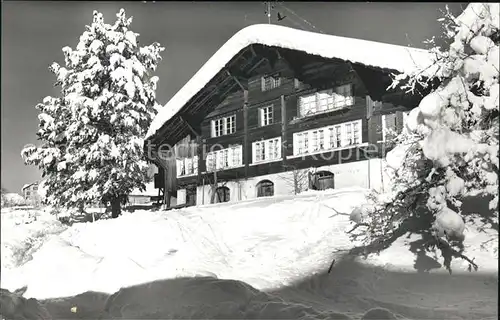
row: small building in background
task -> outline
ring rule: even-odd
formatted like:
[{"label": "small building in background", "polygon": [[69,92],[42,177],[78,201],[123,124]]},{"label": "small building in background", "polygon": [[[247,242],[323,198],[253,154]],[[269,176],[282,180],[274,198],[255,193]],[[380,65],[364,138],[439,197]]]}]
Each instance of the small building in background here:
[{"label": "small building in background", "polygon": [[[146,183],[146,188],[143,192],[137,188],[132,191],[129,195],[129,199],[128,206],[138,206],[154,204],[158,204],[162,202],[163,198],[162,192],[160,190],[161,186],[158,186],[158,181],[157,181],[160,173],[159,167],[151,162],[148,172],[148,178],[151,182]],[[171,203],[171,206],[175,206],[176,203],[175,198],[172,198],[173,203]]]},{"label": "small building in background", "polygon": [[39,185],[39,181],[36,181],[29,184],[24,185],[22,188],[22,195],[25,200],[27,205],[37,206],[41,204],[41,198],[38,192]]}]

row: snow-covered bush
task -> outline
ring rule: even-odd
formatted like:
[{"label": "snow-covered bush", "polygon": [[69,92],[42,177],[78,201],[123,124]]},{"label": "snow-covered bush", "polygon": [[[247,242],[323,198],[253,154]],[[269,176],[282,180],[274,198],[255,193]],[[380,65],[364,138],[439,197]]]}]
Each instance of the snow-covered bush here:
[{"label": "snow-covered bush", "polygon": [[387,161],[393,172],[393,189],[389,198],[383,201],[374,197],[375,208],[356,225],[369,227],[364,234],[366,243],[382,243],[401,235],[401,227],[411,218],[427,222],[422,225],[435,237],[437,246],[445,246],[460,256],[460,251],[456,251],[461,245],[466,227],[461,208],[463,199],[468,196],[487,195],[492,197],[489,207],[495,212],[494,218],[498,220],[498,178],[499,160],[498,156],[499,114],[499,4],[471,3],[459,17],[454,17],[448,10],[440,20],[444,27],[444,41],[448,47],[445,51],[435,44],[434,39],[428,41],[432,47],[430,51],[435,54],[435,63],[429,67],[435,70],[433,78],[425,77],[422,69],[415,73],[395,75],[392,87],[399,87],[408,92],[414,92],[422,88],[430,91],[410,113],[404,131],[395,139],[397,147],[387,156]]},{"label": "snow-covered bush", "polygon": [[161,58],[160,54],[164,49],[157,43],[142,47],[138,45],[137,34],[129,29],[132,19],[126,17],[123,8],[117,15],[117,21],[112,25],[104,23],[102,14],[94,11],[93,22],[80,37],[76,50],[64,46],[65,68],[54,62],[49,68],[57,78],[56,85],[61,87],[60,97],[47,97],[35,107],[40,110],[38,138],[44,143],[38,147],[32,146],[24,148],[22,155],[26,164],[37,166],[43,171],[45,201],[57,207],[75,207],[81,210],[86,205],[99,201],[111,204],[114,218],[120,214],[120,203],[126,202],[128,195],[134,188],[146,189],[148,164],[143,155],[143,139],[151,121],[158,109],[155,92],[158,78],[151,75]]},{"label": "snow-covered bush", "polygon": [[2,192],[2,201],[1,206],[4,207],[8,207],[25,206],[26,204],[26,200],[20,195],[16,193],[7,193],[3,194]]}]

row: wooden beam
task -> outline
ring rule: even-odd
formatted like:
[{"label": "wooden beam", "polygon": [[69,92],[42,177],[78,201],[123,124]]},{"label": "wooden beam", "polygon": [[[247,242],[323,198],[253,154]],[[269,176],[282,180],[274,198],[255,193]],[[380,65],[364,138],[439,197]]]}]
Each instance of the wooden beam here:
[{"label": "wooden beam", "polygon": [[264,58],[261,58],[258,62],[253,65],[252,68],[251,68],[246,72],[248,77],[249,75],[250,77],[251,72],[253,71],[260,66],[263,62],[268,61]]},{"label": "wooden beam", "polygon": [[295,63],[291,61],[289,57],[288,58],[283,55],[280,55],[282,59],[282,60],[292,71],[296,77],[296,78],[300,79],[303,78],[303,73],[300,69],[300,67],[295,64]]},{"label": "wooden beam", "polygon": [[243,116],[244,123],[243,154],[244,170],[245,174],[245,178],[248,178],[249,165],[249,161],[250,157],[248,155],[249,151],[249,147],[248,126],[248,90],[244,90]]},{"label": "wooden beam", "polygon": [[287,163],[286,162],[286,157],[288,153],[287,150],[288,150],[287,131],[287,123],[288,125],[286,110],[286,100],[284,95],[281,95],[281,100],[280,98],[281,106],[281,112],[282,120],[281,118],[282,126],[282,136],[281,140],[282,144],[281,151],[282,159],[282,163],[283,167],[286,167]]},{"label": "wooden beam", "polygon": [[242,90],[246,90],[247,89],[238,78],[239,77],[234,76],[230,71],[226,69],[225,71],[227,75],[233,79],[238,85]]},{"label": "wooden beam", "polygon": [[274,49],[274,50],[276,54],[278,59],[282,59],[282,57],[278,49]]},{"label": "wooden beam", "polygon": [[250,45],[250,49],[252,53],[253,56],[256,57],[258,56],[253,45]]},{"label": "wooden beam", "polygon": [[185,124],[196,137],[201,135],[200,133],[195,130],[183,116],[179,116],[180,120]]}]

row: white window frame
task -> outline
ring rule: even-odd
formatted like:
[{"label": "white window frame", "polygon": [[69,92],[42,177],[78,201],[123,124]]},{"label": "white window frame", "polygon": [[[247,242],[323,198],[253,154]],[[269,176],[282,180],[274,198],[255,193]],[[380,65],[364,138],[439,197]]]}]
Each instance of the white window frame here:
[{"label": "white window frame", "polygon": [[[350,148],[362,144],[362,119],[329,126],[317,128],[300,132],[293,133],[293,155],[297,156],[345,148]],[[323,136],[323,148],[321,148],[321,137]],[[340,137],[340,144],[337,142]],[[311,140],[311,145],[307,142]],[[353,131],[356,126],[357,130]],[[350,128],[350,135],[349,132],[349,126]]]},{"label": "white window frame", "polygon": [[234,115],[227,116],[212,120],[211,123],[211,137],[220,137],[220,136],[232,134],[236,132],[236,114],[232,114]]},{"label": "white window frame", "polygon": [[259,108],[259,113],[260,125],[261,127],[266,126],[267,126],[273,123],[274,119],[274,109],[272,104],[270,105]]},{"label": "white window frame", "polygon": [[262,92],[269,91],[276,88],[281,86],[282,82],[281,77],[278,75],[268,75],[261,77],[261,90]]},{"label": "white window frame", "polygon": [[177,177],[183,177],[188,176],[197,175],[198,171],[198,155],[193,157],[178,159],[176,159],[176,173]]},{"label": "white window frame", "polygon": [[260,163],[271,162],[281,160],[282,156],[281,151],[281,137],[275,137],[275,138],[257,141],[252,143],[252,163],[255,164]]},{"label": "white window frame", "polygon": [[242,166],[242,145],[234,145],[227,148],[210,152],[207,154],[206,163],[206,168],[207,172],[210,172],[235,168]]},{"label": "white window frame", "polygon": [[331,89],[324,90],[300,96],[298,100],[299,117],[306,117],[312,115],[338,110],[354,105],[353,84],[349,82],[348,84],[344,84]]}]

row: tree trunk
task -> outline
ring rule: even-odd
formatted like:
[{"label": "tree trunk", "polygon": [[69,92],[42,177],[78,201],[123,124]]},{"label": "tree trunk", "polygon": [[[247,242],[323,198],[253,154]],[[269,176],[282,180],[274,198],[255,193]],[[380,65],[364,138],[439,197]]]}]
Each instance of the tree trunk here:
[{"label": "tree trunk", "polygon": [[112,213],[111,217],[113,218],[117,218],[121,213],[121,208],[120,199],[118,198],[111,200],[111,209]]}]

